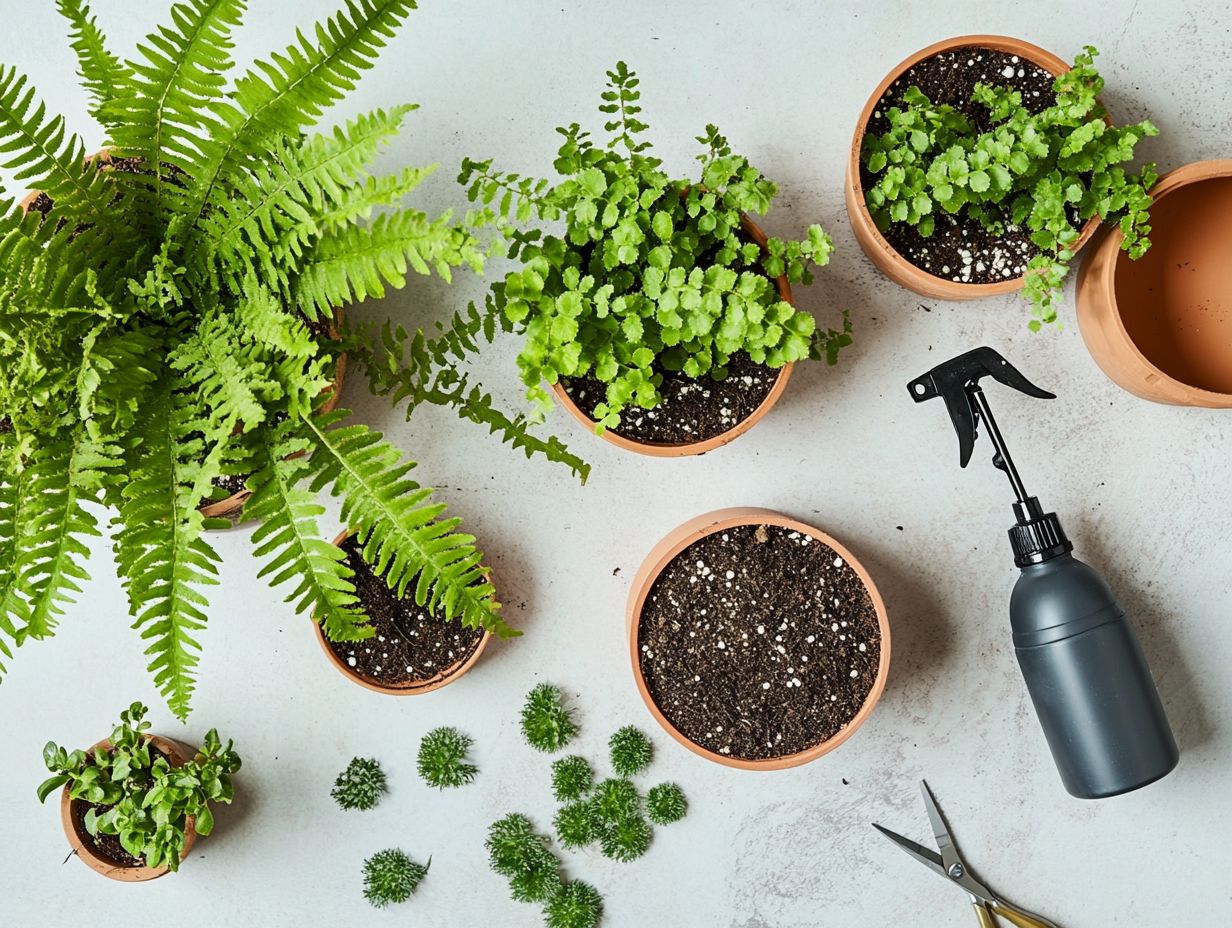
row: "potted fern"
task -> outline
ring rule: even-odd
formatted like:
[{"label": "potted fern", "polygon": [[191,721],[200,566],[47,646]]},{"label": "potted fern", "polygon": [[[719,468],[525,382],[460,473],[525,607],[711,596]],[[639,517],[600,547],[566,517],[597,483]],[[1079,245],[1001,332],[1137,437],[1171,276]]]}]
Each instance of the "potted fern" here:
[{"label": "potted fern", "polygon": [[345,9],[229,84],[231,34],[241,21],[243,0],[189,0],[138,47],[138,60],[126,62],[112,54],[83,0],[61,0],[94,116],[105,130],[107,158],[86,159],[84,143],[38,102],[24,75],[0,69],[0,145],[18,179],[41,191],[38,208],[25,212],[9,200],[0,215],[0,406],[7,418],[0,442],[0,650],[10,658],[12,645],[50,637],[85,575],[86,539],[102,534],[96,502],[111,512],[115,561],[156,683],[177,717],[188,714],[207,604],[202,588],[217,582],[217,555],[205,532],[222,524],[199,511],[220,478],[242,479],[260,572],[339,641],[371,636],[343,552],[320,536],[316,492],[325,489],[342,498],[342,517],[355,530],[359,551],[391,589],[466,627],[510,636],[473,539],[409,473],[414,463],[342,409],[324,412],[339,350],[348,348],[376,391],[401,401],[450,405],[529,453],[540,451],[585,475],[584,465],[559,445],[527,435],[525,419],[504,417],[454,365],[492,331],[491,318],[473,309],[429,336],[393,325],[371,332],[339,326],[339,308],[402,285],[408,268],[449,278],[453,268],[480,269],[485,256],[467,222],[399,206],[431,168],[409,168],[391,176],[368,176],[367,167],[413,106],[373,111],[324,134],[307,134],[326,108],[344,97],[415,6],[413,0],[349,0]]}]

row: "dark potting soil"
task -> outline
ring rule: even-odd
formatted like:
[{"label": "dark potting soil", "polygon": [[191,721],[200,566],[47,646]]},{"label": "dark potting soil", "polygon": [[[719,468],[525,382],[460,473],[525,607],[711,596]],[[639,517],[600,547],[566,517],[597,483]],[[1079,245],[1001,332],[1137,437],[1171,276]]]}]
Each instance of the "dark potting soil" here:
[{"label": "dark potting soil", "polygon": [[362,610],[369,618],[376,634],[360,642],[329,642],[331,649],[356,675],[383,685],[394,686],[419,683],[430,679],[467,659],[479,645],[484,630],[465,628],[460,623],[446,621],[414,603],[412,583],[406,596],[399,598],[362,557],[356,537],[352,535],[342,543],[347,565],[356,573],[353,579]]},{"label": "dark potting soil", "polygon": [[[753,362],[745,353],[731,356],[726,379],[716,380],[706,375],[696,380],[681,373],[658,369],[663,378],[660,388],[662,403],[651,411],[629,405],[621,412],[621,423],[610,431],[635,441],[658,444],[684,444],[707,440],[730,430],[753,414],[769,394],[781,371]],[[606,398],[606,385],[592,375],[579,378],[561,378],[561,384],[582,412],[594,420],[594,410]]]},{"label": "dark potting soil", "polygon": [[832,738],[853,720],[875,683],[880,657],[880,632],[874,603],[855,571],[828,546],[806,534],[774,525],[747,525],[708,535],[685,549],[663,568],[646,597],[638,627],[639,662],[649,693],[668,720],[688,739],[716,753],[741,759],[769,759],[798,753]]},{"label": "dark potting soil", "polygon": [[4,416],[0,416],[0,434],[13,433],[13,426],[11,418],[5,414]]},{"label": "dark potting soil", "polygon": [[234,495],[245,490],[245,485],[248,478],[244,475],[221,475],[214,478],[212,482],[215,487],[223,492],[228,496]]},{"label": "dark potting soil", "polygon": [[[1020,90],[1024,107],[1035,114],[1055,104],[1054,76],[1046,69],[1018,56],[982,47],[966,47],[944,52],[917,63],[893,82],[882,97],[865,128],[868,134],[882,134],[890,128],[885,112],[893,106],[901,106],[904,93],[915,85],[935,104],[948,104],[965,115],[979,132],[993,127],[986,107],[971,100],[971,94],[977,82]],[[1006,214],[1004,235],[992,235],[974,218],[937,211],[935,231],[927,239],[906,223],[893,223],[883,234],[888,243],[910,263],[935,276],[963,283],[980,284],[994,283],[1023,276],[1029,261],[1039,253],[1027,229],[1011,224]],[[861,166],[861,180],[864,190],[872,186],[879,177]],[[1082,222],[1076,214],[1070,217],[1074,229],[1080,229]]]}]

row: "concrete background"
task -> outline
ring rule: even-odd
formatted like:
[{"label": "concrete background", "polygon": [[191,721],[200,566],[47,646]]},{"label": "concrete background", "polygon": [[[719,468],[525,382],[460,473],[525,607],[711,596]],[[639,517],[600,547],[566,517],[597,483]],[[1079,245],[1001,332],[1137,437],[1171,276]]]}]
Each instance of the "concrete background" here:
[{"label": "concrete background", "polygon": [[[851,128],[866,97],[893,63],[937,38],[973,32],[1017,34],[1069,58],[1088,42],[1100,47],[1110,109],[1122,120],[1151,116],[1162,132],[1142,148],[1164,168],[1230,154],[1232,13],[1224,3],[890,3],[426,2],[336,118],[408,100],[423,103],[381,167],[437,161],[443,166],[416,202],[434,211],[463,203],[452,177],[462,156],[496,156],[507,170],[549,171],[559,123],[593,124],[605,69],[622,57],[643,76],[645,118],[670,169],[691,170],[695,136],[711,120],[782,188],[766,229],[790,235],[819,220],[835,235],[836,259],[799,298],[826,324],[850,307],[857,339],[836,368],[801,365],[779,407],[738,443],[697,460],[651,460],[616,452],[558,412],[548,424],[595,465],[584,489],[561,468],[520,458],[449,415],[425,412],[409,425],[352,381],[343,400],[422,462],[419,471],[481,537],[522,640],[493,646],[465,681],[420,699],[383,699],[346,682],[324,662],[309,625],[255,578],[245,530],[214,538],[226,561],[213,600],[194,712],[186,728],[171,719],[149,680],[104,544],[91,564],[94,577],[54,642],[23,647],[0,691],[0,924],[58,926],[117,919],[201,925],[539,925],[538,909],[509,900],[503,880],[488,872],[481,842],[488,822],[515,809],[549,825],[548,761],[520,743],[515,718],[524,692],[543,679],[569,691],[584,729],[579,748],[598,761],[615,726],[634,722],[653,734],[659,753],[651,777],[681,782],[692,804],[685,822],[659,831],[647,857],[625,866],[590,851],[565,855],[567,874],[593,882],[607,899],[607,927],[670,925],[776,928],[970,925],[964,897],[908,860],[868,826],[874,820],[924,841],[929,834],[916,783],[928,776],[970,861],[993,888],[1066,926],[1229,924],[1231,656],[1228,622],[1232,578],[1232,416],[1152,405],[1120,391],[1093,366],[1073,323],[1060,333],[1029,334],[1025,306],[1013,297],[961,305],[922,300],[881,278],[853,242],[840,193]],[[867,564],[892,616],[894,659],[887,693],[863,730],[836,753],[803,768],[765,776],[724,769],[695,758],[657,729],[635,693],[625,652],[623,607],[630,576],[655,540],[686,517],[730,504],[775,507],[833,532]],[[1010,521],[1008,489],[982,445],[969,471],[956,468],[955,440],[940,404],[914,407],[903,385],[939,361],[979,344],[992,344],[1060,398],[1047,405],[995,387],[992,398],[1030,487],[1062,514],[1080,555],[1104,571],[1134,618],[1183,749],[1180,769],[1148,790],[1104,802],[1079,802],[1062,791],[1015,666],[1004,607],[1014,574],[1004,533]],[[139,888],[106,881],[70,859],[54,805],[36,804],[42,743],[90,744],[133,698],[147,701],[157,730],[193,742],[213,725],[235,739],[245,761],[236,801],[178,875]],[[51,3],[4,0],[0,59],[30,74],[51,106],[96,145],[68,45]],[[413,775],[418,737],[439,724],[456,724],[476,737],[481,777],[468,789],[435,794]],[[360,898],[361,860],[387,845],[433,860],[431,874],[411,903],[378,913]],[[253,1],[236,52],[242,62],[284,45],[295,27],[332,12],[330,0]],[[363,313],[420,323],[481,295],[486,283],[468,277],[452,288],[421,279]],[[380,757],[393,791],[375,813],[341,813],[327,797],[333,777],[354,753]],[[114,46],[125,54],[164,12],[162,2],[97,0],[96,11]],[[474,365],[507,409],[519,406],[510,339]]]}]

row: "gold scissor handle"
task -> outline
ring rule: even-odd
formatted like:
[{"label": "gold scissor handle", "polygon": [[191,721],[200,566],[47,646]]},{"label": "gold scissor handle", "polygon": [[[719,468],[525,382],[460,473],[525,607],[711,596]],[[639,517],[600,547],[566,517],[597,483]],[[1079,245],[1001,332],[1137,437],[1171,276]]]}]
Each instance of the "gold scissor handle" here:
[{"label": "gold scissor handle", "polygon": [[[1054,923],[1040,916],[1019,909],[999,900],[988,903],[992,913],[1009,922],[1017,928],[1059,928]],[[990,920],[988,924],[992,925],[996,923]]]},{"label": "gold scissor handle", "polygon": [[980,923],[980,928],[999,928],[993,917],[992,913],[988,907],[981,901],[976,900],[973,904]]}]

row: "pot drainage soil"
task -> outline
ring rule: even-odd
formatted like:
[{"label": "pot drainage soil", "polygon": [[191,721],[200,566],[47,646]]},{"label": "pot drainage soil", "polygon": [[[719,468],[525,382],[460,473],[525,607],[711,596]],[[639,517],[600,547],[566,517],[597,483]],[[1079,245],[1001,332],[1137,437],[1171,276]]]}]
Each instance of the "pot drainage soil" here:
[{"label": "pot drainage soil", "polygon": [[[704,441],[729,431],[754,413],[770,393],[781,372],[753,362],[745,353],[733,355],[728,364],[728,377],[716,381],[707,374],[696,380],[678,372],[660,370],[663,380],[660,389],[662,404],[649,411],[630,405],[623,411],[621,424],[610,431],[633,441],[649,444],[683,445]],[[581,411],[591,419],[595,419],[594,409],[605,399],[606,385],[592,376],[579,378],[561,378],[561,385]]]},{"label": "pot drainage soil", "polygon": [[689,546],[662,569],[646,597],[638,623],[638,660],[649,694],[668,721],[689,740],[720,755],[749,760],[772,759],[800,753],[834,737],[855,718],[876,682],[880,655],[880,633],[876,606],[856,572],[828,546],[809,535],[775,525],[743,525],[710,534]]},{"label": "pot drainage soil", "polygon": [[75,800],[73,804],[72,812],[74,825],[83,843],[89,846],[100,856],[113,865],[126,868],[136,868],[145,866],[144,860],[133,856],[124,849],[118,836],[103,834],[93,836],[87,831],[84,820],[86,813],[92,808],[100,815],[110,807],[89,803],[83,800]]},{"label": "pot drainage soil", "polygon": [[[1022,57],[982,47],[973,46],[949,50],[918,62],[897,78],[883,94],[865,128],[866,134],[882,134],[890,128],[885,112],[891,107],[901,106],[904,93],[915,85],[935,104],[948,104],[965,115],[979,132],[991,128],[987,107],[970,99],[977,82],[1020,90],[1024,107],[1036,114],[1055,103],[1054,74]],[[937,211],[935,232],[927,239],[906,223],[894,223],[882,233],[888,243],[908,262],[936,277],[969,284],[990,284],[1024,276],[1029,261],[1040,251],[1030,240],[1029,230],[1009,222],[1006,214],[1004,234],[995,236],[973,218]],[[870,189],[878,178],[861,165],[861,189]],[[1069,217],[1075,230],[1081,229],[1081,221],[1075,213]]]},{"label": "pot drainage soil", "polygon": [[355,642],[333,642],[326,639],[329,646],[352,674],[379,685],[393,687],[421,684],[464,662],[479,645],[484,633],[482,628],[466,628],[455,622],[446,622],[416,604],[412,594],[399,598],[362,558],[356,536],[352,535],[341,543],[348,566],[356,573],[353,579],[362,611],[370,618],[375,634],[366,640]]}]

